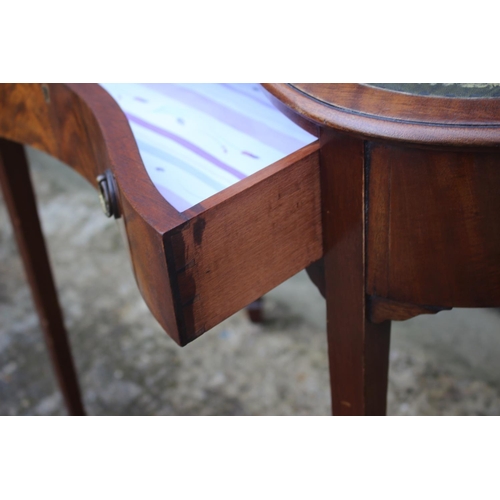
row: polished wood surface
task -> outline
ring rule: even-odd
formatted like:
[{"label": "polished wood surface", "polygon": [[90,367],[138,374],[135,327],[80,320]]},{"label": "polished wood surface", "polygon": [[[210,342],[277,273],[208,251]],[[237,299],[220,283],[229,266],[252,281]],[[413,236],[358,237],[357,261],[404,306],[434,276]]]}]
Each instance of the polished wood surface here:
[{"label": "polished wood surface", "polygon": [[495,214],[500,214],[500,153],[456,150],[427,150],[383,144],[368,143],[369,192],[368,264],[367,290],[369,294],[401,302],[442,307],[500,307],[500,227]]},{"label": "polished wood surface", "polygon": [[45,341],[64,400],[71,415],[85,415],[79,385],[61,310],[41,229],[28,166],[23,146],[0,138],[0,183],[13,226],[14,231],[44,335]]}]

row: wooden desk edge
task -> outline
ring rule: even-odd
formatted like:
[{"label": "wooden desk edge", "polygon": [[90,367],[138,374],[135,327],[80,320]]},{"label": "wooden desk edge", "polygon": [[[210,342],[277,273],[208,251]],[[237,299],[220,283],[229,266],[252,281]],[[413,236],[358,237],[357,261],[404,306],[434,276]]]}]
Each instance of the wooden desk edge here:
[{"label": "wooden desk edge", "polygon": [[[349,87],[347,94],[350,98],[345,100],[340,88],[339,92],[338,105],[317,99],[291,84],[279,83],[262,84],[266,91],[272,96],[274,104],[285,114],[312,133],[315,127],[325,127],[370,139],[374,139],[432,147],[438,147],[483,148],[487,147],[498,150],[500,142],[500,122],[492,120],[491,123],[478,123],[473,127],[466,123],[446,123],[415,121],[370,115],[357,110],[366,107],[366,99],[370,97],[363,94],[368,87],[357,84],[343,84],[344,87]],[[369,88],[372,94],[385,94],[389,96],[395,92]],[[405,97],[417,103],[428,98],[417,96]],[[355,99],[364,99],[362,107]],[[453,99],[462,103],[466,99]],[[500,106],[498,98],[496,105]],[[341,84],[334,86],[341,88]]]}]

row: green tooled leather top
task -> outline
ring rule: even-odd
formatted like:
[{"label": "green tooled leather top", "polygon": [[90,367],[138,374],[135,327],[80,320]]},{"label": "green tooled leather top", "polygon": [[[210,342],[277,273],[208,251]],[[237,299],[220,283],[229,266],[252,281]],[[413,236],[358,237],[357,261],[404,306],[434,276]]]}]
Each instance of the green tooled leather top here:
[{"label": "green tooled leather top", "polygon": [[426,96],[465,98],[496,98],[500,97],[500,83],[369,83],[368,85],[375,87],[413,95]]}]

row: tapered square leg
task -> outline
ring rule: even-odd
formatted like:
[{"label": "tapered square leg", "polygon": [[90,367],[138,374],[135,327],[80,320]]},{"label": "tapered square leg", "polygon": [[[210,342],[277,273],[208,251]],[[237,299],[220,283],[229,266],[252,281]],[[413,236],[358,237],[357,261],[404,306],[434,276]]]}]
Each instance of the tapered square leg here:
[{"label": "tapered square leg", "polygon": [[23,146],[0,138],[0,183],[12,222],[25,269],[53,365],[69,414],[74,415],[85,415],[79,386],[54,282],[44,240],[39,221],[35,199],[27,162]]},{"label": "tapered square leg", "polygon": [[321,161],[324,255],[324,292],[327,302],[327,330],[331,381],[332,411],[334,415],[384,415],[386,411],[390,326],[390,321],[375,325],[367,320],[365,238],[365,221],[367,206],[365,195],[365,146],[362,140],[329,132],[322,136]]}]

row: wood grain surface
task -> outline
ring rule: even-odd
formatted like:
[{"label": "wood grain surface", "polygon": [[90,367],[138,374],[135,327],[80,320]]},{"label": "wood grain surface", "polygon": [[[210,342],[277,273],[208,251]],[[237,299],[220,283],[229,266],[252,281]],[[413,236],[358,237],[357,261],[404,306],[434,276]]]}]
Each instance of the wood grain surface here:
[{"label": "wood grain surface", "polygon": [[206,207],[197,207],[201,212],[186,223],[165,236],[171,274],[174,278],[172,288],[180,291],[177,303],[177,314],[184,331],[189,332],[188,342],[217,324],[230,314],[236,312],[322,256],[322,243],[318,143],[314,143],[276,163],[265,172],[259,172],[206,201]]},{"label": "wood grain surface", "polygon": [[369,157],[368,264],[368,293],[395,301],[423,306],[454,307],[498,307],[500,303],[500,228],[496,217],[500,212],[500,154],[488,152],[452,151],[435,151],[381,144],[371,144]]}]

